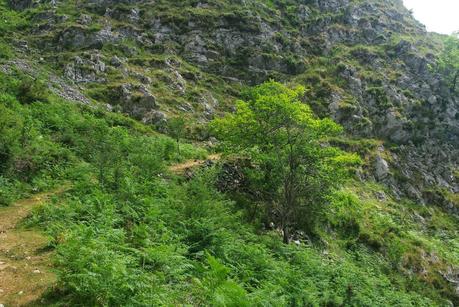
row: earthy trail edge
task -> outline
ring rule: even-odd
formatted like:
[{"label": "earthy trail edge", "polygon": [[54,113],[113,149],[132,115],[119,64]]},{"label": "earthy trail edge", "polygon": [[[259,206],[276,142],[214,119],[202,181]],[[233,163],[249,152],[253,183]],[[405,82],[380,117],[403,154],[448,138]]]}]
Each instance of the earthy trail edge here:
[{"label": "earthy trail edge", "polygon": [[31,229],[23,229],[19,227],[20,222],[30,214],[33,208],[38,206],[45,202],[50,196],[59,194],[65,191],[67,187],[63,187],[50,192],[38,194],[28,199],[21,200],[10,206],[4,208],[0,208],[0,304],[4,304],[5,307],[14,306],[34,306],[39,305],[39,301],[45,291],[51,287],[56,281],[56,277],[52,270],[51,251],[46,250],[47,240],[45,236],[37,230]]},{"label": "earthy trail edge", "polygon": [[211,154],[213,155],[209,155],[206,159],[202,160],[189,160],[182,163],[176,164],[169,167],[169,170],[174,173],[182,173],[189,169],[205,164],[208,161],[216,161],[220,160],[221,156],[220,154]]},{"label": "earthy trail edge", "polygon": [[[56,277],[52,269],[52,251],[46,250],[48,241],[42,233],[35,229],[22,229],[19,225],[31,212],[34,208],[42,204],[50,197],[64,192],[68,187],[62,187],[53,191],[35,195],[30,198],[19,201],[5,208],[0,208],[0,303],[6,307],[13,306],[33,306],[40,305],[40,300],[43,295],[56,281]],[[221,159],[221,154],[213,154],[202,160],[189,160],[169,167],[170,171],[177,174],[184,173],[189,169],[203,165],[208,161],[217,161]]]}]

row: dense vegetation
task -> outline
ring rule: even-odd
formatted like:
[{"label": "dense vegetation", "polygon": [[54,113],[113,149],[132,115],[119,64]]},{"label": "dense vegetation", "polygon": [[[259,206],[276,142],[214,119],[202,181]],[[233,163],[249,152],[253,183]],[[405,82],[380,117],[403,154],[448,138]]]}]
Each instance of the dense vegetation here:
[{"label": "dense vegetation", "polygon": [[[56,249],[56,264],[59,274],[58,287],[47,296],[47,304],[134,306],[168,305],[257,306],[351,305],[358,306],[433,306],[446,304],[445,299],[455,300],[453,291],[439,273],[458,261],[456,220],[437,209],[421,208],[409,203],[395,203],[388,197],[382,201],[375,200],[374,193],[382,191],[382,187],[349,181],[346,188],[326,190],[326,200],[321,196],[314,201],[323,201],[323,211],[312,210],[317,223],[307,232],[315,235],[301,240],[300,244],[283,244],[281,235],[275,230],[269,230],[250,218],[244,200],[216,191],[219,165],[198,171],[186,179],[168,172],[168,165],[192,158],[203,158],[206,151],[185,143],[177,148],[177,140],[155,133],[148,127],[118,114],[110,113],[92,107],[70,104],[49,93],[40,80],[33,80],[18,74],[7,76],[1,73],[1,183],[1,199],[5,205],[26,194],[59,186],[66,186],[68,191],[38,210],[27,224],[41,226],[50,235],[50,248]],[[317,120],[311,112],[295,100],[297,93],[274,82],[249,92],[248,101],[239,103],[240,111],[216,126],[224,127],[239,116],[248,116],[254,103],[260,107],[277,107],[284,111],[285,119],[294,119],[309,126],[311,133],[319,132],[321,125],[332,131],[340,130],[333,122]],[[261,142],[257,148],[246,148],[250,158],[261,167],[267,167],[276,161],[270,149]],[[315,142],[325,139],[309,136],[309,144],[299,143],[298,150],[312,150],[316,153],[341,154],[340,150],[324,147],[316,147]],[[267,191],[256,177],[264,174],[251,167],[245,171],[253,175],[252,188]],[[285,139],[282,131],[268,136],[272,141]],[[415,221],[420,215],[428,221],[426,228]],[[328,160],[321,154],[315,161],[322,163]],[[282,179],[284,170],[277,169],[280,176],[272,179]],[[284,151],[276,158],[284,160]],[[267,116],[265,124],[275,119]],[[288,223],[289,227],[298,227],[296,223]],[[178,132],[184,127],[178,122]],[[173,134],[180,140],[180,132]]]},{"label": "dense vegetation", "polygon": [[439,66],[440,71],[446,76],[447,81],[450,86],[451,91],[454,92],[457,90],[457,84],[459,81],[459,32],[454,35],[450,36],[445,39],[445,46],[443,51],[440,57]]},{"label": "dense vegetation", "polygon": [[[424,33],[398,1],[347,1],[356,7],[333,10],[339,1],[257,0],[180,1],[70,1],[46,2],[0,1],[0,208],[43,191],[65,190],[31,215],[24,225],[47,233],[59,280],[44,298],[44,305],[69,306],[459,306],[457,275],[459,264],[459,219],[444,205],[443,198],[459,205],[458,195],[445,188],[422,186],[421,173],[404,170],[402,146],[390,138],[401,130],[409,131],[413,144],[454,134],[449,116],[459,118],[452,105],[459,89],[459,39]],[[170,171],[170,166],[189,160],[202,159],[217,150],[222,161],[181,174]],[[433,199],[425,204],[399,197],[392,190],[408,183]],[[385,184],[372,180],[375,156],[381,156],[392,165]],[[64,83],[79,89],[90,98],[85,105],[66,101]],[[292,82],[288,86],[271,81],[244,91],[245,84],[259,83],[270,78]],[[393,114],[403,125],[386,129],[386,114]],[[151,112],[165,113],[156,123],[146,115]],[[430,161],[433,154],[429,143],[421,149]],[[357,27],[348,22],[353,13],[361,17]],[[31,6],[23,10],[10,8],[15,2]],[[332,113],[345,129],[327,117]],[[416,157],[417,152],[404,144],[406,151]],[[110,102],[114,113],[100,106]],[[438,92],[427,91],[429,81]],[[155,106],[143,110],[145,100]],[[429,103],[431,93],[439,102]]]},{"label": "dense vegetation", "polygon": [[236,114],[229,114],[224,118],[215,120],[212,124],[213,129],[226,143],[226,149],[241,156],[246,155],[255,166],[246,170],[249,179],[245,186],[253,197],[247,201],[253,209],[249,211],[257,215],[257,206],[261,204],[265,221],[275,222],[282,231],[284,244],[290,241],[292,231],[301,229],[311,233],[318,213],[333,190],[339,187],[344,176],[346,164],[352,165],[358,162],[358,157],[344,154],[336,148],[325,145],[328,139],[339,134],[341,128],[331,120],[315,118],[310,108],[299,100],[304,91],[301,87],[291,90],[280,84],[272,81],[255,88],[247,94],[249,102],[239,101]]}]

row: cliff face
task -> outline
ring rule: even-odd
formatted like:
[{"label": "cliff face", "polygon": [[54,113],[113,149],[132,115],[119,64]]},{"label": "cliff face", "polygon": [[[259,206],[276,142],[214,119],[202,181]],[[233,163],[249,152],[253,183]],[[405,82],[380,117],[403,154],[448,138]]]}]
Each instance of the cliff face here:
[{"label": "cliff face", "polygon": [[[368,157],[368,166],[362,176],[384,182],[400,197],[408,196],[420,202],[438,204],[457,214],[459,206],[453,194],[459,191],[457,176],[459,137],[459,95],[452,91],[435,68],[442,43],[440,35],[427,33],[398,0],[359,1],[345,0],[319,1],[308,0],[168,1],[52,1],[43,3],[30,0],[10,0],[10,7],[26,13],[27,24],[14,37],[18,53],[30,62],[47,63],[56,75],[63,75],[60,85],[76,87],[92,99],[163,129],[168,117],[174,114],[184,114],[198,122],[205,122],[219,113],[232,110],[231,103],[242,86],[256,84],[271,78],[305,85],[308,90],[304,102],[311,104],[319,116],[331,116],[345,127],[349,135],[357,139],[343,142],[342,146],[355,146]],[[363,139],[380,140],[367,149]],[[76,100],[87,101],[80,95],[72,95]]]}]

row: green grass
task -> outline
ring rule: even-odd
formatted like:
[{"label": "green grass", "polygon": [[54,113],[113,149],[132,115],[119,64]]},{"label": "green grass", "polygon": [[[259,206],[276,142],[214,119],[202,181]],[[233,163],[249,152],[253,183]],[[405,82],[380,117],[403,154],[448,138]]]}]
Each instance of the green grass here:
[{"label": "green grass", "polygon": [[[332,196],[314,237],[298,246],[281,244],[279,234],[247,221],[240,201],[215,190],[216,166],[185,180],[168,172],[168,166],[184,160],[205,158],[207,151],[184,140],[179,154],[174,140],[133,119],[97,108],[71,104],[51,94],[46,88],[46,79],[33,80],[18,73],[8,76],[0,72],[0,206],[5,206],[20,198],[70,182],[72,187],[68,192],[38,210],[28,222],[46,230],[50,237],[50,248],[55,250],[59,281],[55,291],[47,298],[52,305],[108,305],[283,306],[443,306],[459,303],[457,295],[442,274],[459,266],[458,220],[440,208],[392,199],[387,191],[384,201],[374,196],[386,188],[374,183],[352,182]],[[349,96],[348,84],[339,73],[348,66],[366,83],[366,94],[375,99],[381,112],[391,105],[384,90],[384,84],[397,81],[400,76],[388,54],[402,39],[412,42],[422,54],[438,49],[440,38],[434,37],[424,40],[406,34],[396,35],[386,44],[374,46],[339,44],[326,56],[314,47],[321,37],[300,37],[295,0],[245,1],[246,7],[227,0],[212,1],[209,8],[193,7],[196,1],[159,1],[153,4],[139,4],[144,22],[158,17],[179,33],[185,33],[189,21],[212,30],[223,20],[243,33],[256,33],[260,30],[258,17],[271,27],[285,29],[274,38],[286,48],[280,55],[269,43],[261,49],[266,60],[292,67],[304,66],[292,76],[270,70],[267,75],[307,85],[306,100],[320,116],[327,116],[330,94],[342,94],[341,106],[347,111],[359,106],[355,98]],[[115,55],[126,58],[126,69],[151,77],[150,87],[163,111],[170,115],[178,115],[177,106],[189,102],[196,112],[186,115],[193,139],[207,135],[207,126],[201,122],[202,96],[211,94],[218,100],[217,113],[230,110],[235,96],[239,97],[243,85],[221,76],[232,76],[255,83],[266,77],[247,70],[247,57],[260,50],[247,48],[234,56],[224,55],[207,68],[196,66],[177,54],[181,47],[171,41],[147,48],[131,39],[105,45],[100,51],[106,64]],[[79,14],[88,14],[94,19],[85,29],[89,32],[99,31],[106,17],[89,7],[77,7],[77,1],[65,1],[59,4],[56,14],[69,16],[43,35],[30,34],[30,28],[40,26],[33,17],[49,8],[45,5],[23,12],[13,12],[2,0],[0,7],[0,62],[17,58],[12,39],[26,39],[46,59],[48,68],[58,72],[75,56],[87,50],[54,50],[53,43],[61,30],[75,25]],[[106,83],[84,85],[86,94],[106,103],[107,91],[122,83],[140,83],[130,75],[108,70]],[[381,141],[340,138],[332,141],[344,149],[359,153],[369,163]],[[183,95],[172,86],[171,68],[166,65],[166,59],[175,62],[174,67],[187,81],[187,92]],[[343,12],[322,14],[313,8],[310,23],[328,20],[338,24]],[[377,72],[366,59],[374,56],[387,62]],[[310,46],[304,59],[294,54],[295,45]],[[108,20],[116,30],[126,26],[125,21]],[[445,198],[457,204],[457,196],[442,191]],[[405,90],[404,95],[415,103],[417,94]],[[339,23],[335,29],[349,30]],[[116,6],[127,11],[130,5]],[[136,51],[133,56],[127,47]]]},{"label": "green grass", "polygon": [[[302,305],[321,306],[355,305],[360,306],[444,306],[447,298],[454,301],[453,289],[439,275],[450,266],[458,264],[459,256],[452,247],[457,246],[457,220],[438,209],[422,207],[408,202],[398,203],[389,197],[383,201],[376,200],[374,193],[385,189],[375,184],[351,183],[332,197],[317,229],[318,237],[299,245],[283,245],[276,231],[267,231],[245,220],[246,214],[239,205],[214,189],[218,166],[197,172],[193,178],[186,180],[167,172],[168,165],[187,159],[203,158],[207,152],[190,144],[182,144],[179,155],[174,141],[125,116],[93,108],[70,104],[47,93],[35,96],[21,90],[27,78],[0,74],[4,93],[1,97],[3,121],[1,143],[10,162],[2,166],[0,194],[3,205],[28,193],[70,183],[71,189],[38,210],[27,223],[45,228],[51,239],[50,247],[56,251],[56,263],[59,279],[57,288],[45,298],[50,306],[76,305],[80,302],[92,305],[137,305],[280,306]],[[342,144],[345,149],[354,148],[365,152],[374,150],[375,141],[361,142],[348,140]],[[418,215],[425,217],[425,225],[418,222]],[[427,274],[418,274],[416,269],[425,269]],[[30,168],[25,173],[19,170],[25,165]],[[433,265],[429,259],[439,259]]]}]

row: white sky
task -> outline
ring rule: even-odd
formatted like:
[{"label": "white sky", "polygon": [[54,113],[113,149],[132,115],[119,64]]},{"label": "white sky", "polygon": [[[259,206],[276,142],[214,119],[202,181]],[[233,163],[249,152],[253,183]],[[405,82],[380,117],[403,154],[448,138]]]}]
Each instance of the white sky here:
[{"label": "white sky", "polygon": [[413,10],[415,18],[426,25],[428,31],[436,32],[444,34],[452,34],[452,32],[459,30],[459,0],[403,0],[406,7]]}]

